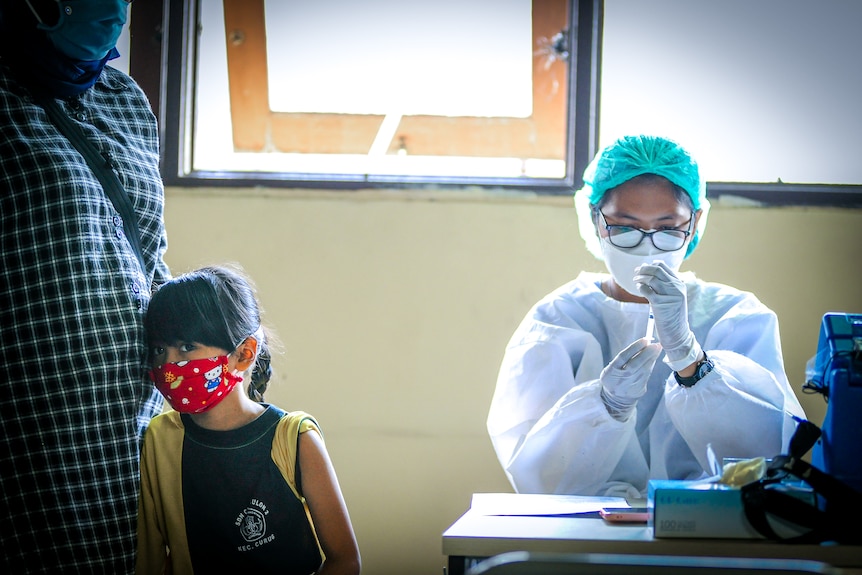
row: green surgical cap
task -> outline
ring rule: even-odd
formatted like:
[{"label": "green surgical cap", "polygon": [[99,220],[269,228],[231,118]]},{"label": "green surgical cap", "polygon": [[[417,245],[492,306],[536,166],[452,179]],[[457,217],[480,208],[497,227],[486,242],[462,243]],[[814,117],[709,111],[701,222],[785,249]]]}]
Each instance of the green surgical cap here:
[{"label": "green surgical cap", "polygon": [[687,249],[686,258],[690,255],[698,243],[705,227],[709,203],[706,197],[706,185],[701,177],[697,163],[687,151],[674,141],[659,136],[638,135],[622,137],[602,150],[587,167],[584,173],[584,186],[574,194],[581,222],[581,234],[587,242],[588,249],[601,260],[600,250],[589,206],[598,204],[608,191],[639,175],[654,174],[664,177],[684,190],[691,199],[695,210],[703,210],[700,223]]}]

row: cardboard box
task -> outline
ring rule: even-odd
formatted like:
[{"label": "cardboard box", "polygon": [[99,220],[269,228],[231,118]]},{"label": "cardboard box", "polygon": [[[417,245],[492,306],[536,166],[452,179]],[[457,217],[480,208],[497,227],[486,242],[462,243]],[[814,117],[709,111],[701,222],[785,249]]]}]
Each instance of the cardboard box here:
[{"label": "cardboard box", "polygon": [[[655,538],[726,538],[759,539],[764,538],[746,520],[740,489],[712,482],[672,480],[650,480],[648,486],[648,506],[650,510],[650,523]],[[769,516],[770,524],[779,536],[783,538],[799,535],[808,530],[794,524]],[[810,489],[798,484],[790,484],[779,487],[784,491],[813,504],[815,496]]]}]

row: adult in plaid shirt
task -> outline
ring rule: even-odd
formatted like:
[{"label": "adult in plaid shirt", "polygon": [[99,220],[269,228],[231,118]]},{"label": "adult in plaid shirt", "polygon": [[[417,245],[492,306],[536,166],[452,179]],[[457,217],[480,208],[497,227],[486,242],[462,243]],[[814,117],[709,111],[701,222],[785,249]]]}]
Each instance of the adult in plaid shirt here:
[{"label": "adult in plaid shirt", "polygon": [[[153,285],[166,281],[169,272],[162,258],[167,246],[163,220],[164,191],[158,168],[158,133],[155,118],[144,94],[130,77],[104,64],[118,55],[114,47],[129,12],[127,0],[4,0],[0,5],[0,328],[0,360],[5,380],[0,392],[0,573],[133,573],[134,566],[140,438],[151,417],[161,410],[162,400],[146,377],[146,346],[142,321]],[[143,266],[129,242],[133,227],[125,223],[77,148],[57,129],[37,100],[42,96],[55,100],[87,141],[91,142],[114,170],[131,201],[142,245]]]}]

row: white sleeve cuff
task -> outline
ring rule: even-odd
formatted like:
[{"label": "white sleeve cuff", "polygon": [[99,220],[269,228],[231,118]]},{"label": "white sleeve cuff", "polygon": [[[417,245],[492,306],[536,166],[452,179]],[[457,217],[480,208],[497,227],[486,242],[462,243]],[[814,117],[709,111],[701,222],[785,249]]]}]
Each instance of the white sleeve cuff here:
[{"label": "white sleeve cuff", "polygon": [[676,372],[689,366],[695,362],[701,354],[702,348],[692,334],[692,343],[687,354],[679,358],[671,360],[667,354],[663,360],[668,366],[675,372]]}]

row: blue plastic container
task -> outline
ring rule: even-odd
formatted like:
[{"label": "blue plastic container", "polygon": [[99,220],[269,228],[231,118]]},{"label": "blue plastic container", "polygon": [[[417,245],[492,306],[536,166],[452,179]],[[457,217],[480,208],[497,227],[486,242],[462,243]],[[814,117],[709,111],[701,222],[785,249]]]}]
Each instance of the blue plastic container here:
[{"label": "blue plastic container", "polygon": [[821,378],[818,383],[828,400],[827,412],[821,427],[822,435],[812,450],[812,465],[833,476],[862,493],[862,314],[838,313],[829,312],[823,316],[815,362],[815,374]]}]

